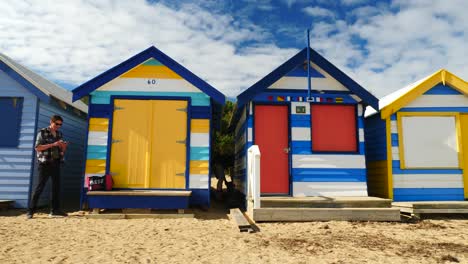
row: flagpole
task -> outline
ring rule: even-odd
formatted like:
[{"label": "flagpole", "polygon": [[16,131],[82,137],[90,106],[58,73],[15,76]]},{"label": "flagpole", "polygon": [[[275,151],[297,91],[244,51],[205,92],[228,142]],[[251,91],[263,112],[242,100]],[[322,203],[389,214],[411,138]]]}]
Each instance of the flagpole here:
[{"label": "flagpole", "polygon": [[311,68],[310,61],[310,29],[307,29],[307,72],[308,92],[307,101],[310,101],[311,99],[311,79],[310,66]]}]

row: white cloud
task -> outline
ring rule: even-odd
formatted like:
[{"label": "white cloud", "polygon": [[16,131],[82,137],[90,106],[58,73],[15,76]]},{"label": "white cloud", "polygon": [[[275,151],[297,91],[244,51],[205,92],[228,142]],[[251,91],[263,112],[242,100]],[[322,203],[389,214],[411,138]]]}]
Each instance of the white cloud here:
[{"label": "white cloud", "polygon": [[381,9],[378,13],[370,7],[366,12],[369,16],[365,17],[359,17],[353,22],[340,21],[316,24],[313,31],[313,47],[318,49],[328,58],[357,81],[380,97],[426,76],[441,68],[445,68],[468,81],[468,64],[465,60],[468,56],[468,17],[464,14],[468,7],[468,2],[461,0],[448,3],[444,1],[434,1],[429,4],[424,1],[396,1],[392,3],[392,10],[399,10],[393,13],[388,9]]},{"label": "white cloud", "polygon": [[334,13],[330,10],[325,8],[317,7],[306,7],[302,9],[305,13],[311,16],[318,17],[329,17],[333,18],[335,16]]},{"label": "white cloud", "polygon": [[368,2],[368,0],[343,0],[341,1],[343,5],[351,6],[356,5],[362,4]]},{"label": "white cloud", "polygon": [[[90,1],[86,0],[68,1],[42,1],[38,0],[12,1],[2,3],[2,15],[0,19],[0,50],[7,55],[32,68],[52,80],[78,85],[114,66],[152,45],[157,47],[203,79],[229,96],[234,96],[257,81],[295,53],[296,49],[281,49],[271,44],[261,44],[269,42],[265,31],[254,25],[240,24],[227,15],[215,15],[194,5],[185,5],[176,11],[162,4],[149,4],[143,0],[117,2],[113,1]],[[240,44],[246,42],[255,43],[240,49]]]}]

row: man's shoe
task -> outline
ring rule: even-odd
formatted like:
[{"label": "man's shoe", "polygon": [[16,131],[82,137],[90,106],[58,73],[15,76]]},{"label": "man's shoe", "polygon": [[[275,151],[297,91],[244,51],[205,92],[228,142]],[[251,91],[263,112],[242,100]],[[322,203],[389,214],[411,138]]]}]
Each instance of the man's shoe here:
[{"label": "man's shoe", "polygon": [[69,216],[67,214],[61,211],[54,211],[50,213],[49,216],[49,217],[53,218],[57,218]]},{"label": "man's shoe", "polygon": [[30,210],[28,210],[26,216],[27,219],[32,219],[33,217],[33,212]]}]

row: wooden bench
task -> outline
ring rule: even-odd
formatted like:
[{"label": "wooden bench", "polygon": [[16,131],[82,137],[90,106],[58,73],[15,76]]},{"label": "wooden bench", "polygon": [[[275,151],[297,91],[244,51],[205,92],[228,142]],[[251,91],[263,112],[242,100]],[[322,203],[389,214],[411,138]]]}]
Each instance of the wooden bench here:
[{"label": "wooden bench", "polygon": [[93,191],[87,192],[88,208],[111,209],[136,208],[161,209],[184,209],[188,208],[190,196],[192,192],[188,190],[120,190],[115,190],[111,191]]}]

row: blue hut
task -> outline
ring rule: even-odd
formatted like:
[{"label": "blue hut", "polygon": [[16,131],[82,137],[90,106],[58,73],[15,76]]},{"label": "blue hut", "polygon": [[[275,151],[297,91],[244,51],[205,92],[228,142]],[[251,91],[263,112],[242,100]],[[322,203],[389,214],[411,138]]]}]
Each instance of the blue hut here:
[{"label": "blue hut", "polygon": [[[67,165],[62,167],[61,199],[65,204],[73,206],[79,204],[82,166],[84,159],[82,154],[84,147],[86,132],[86,123],[87,105],[80,101],[72,103],[72,93],[58,86],[4,55],[0,53],[0,110],[2,117],[3,126],[0,138],[0,200],[13,200],[15,207],[24,208],[28,206],[29,197],[38,175],[34,148],[36,132],[41,128],[49,126],[50,117],[55,114],[61,115],[64,119],[64,125],[62,129],[65,139],[70,142],[66,157]],[[47,201],[49,189],[45,188],[38,205],[44,205]]]},{"label": "blue hut", "polygon": [[[310,68],[307,59],[307,48],[301,51],[262,79],[239,95],[237,108],[231,123],[236,138],[233,180],[237,189],[248,198],[245,201],[253,201],[253,208],[247,203],[247,209],[255,221],[361,220],[399,220],[399,212],[390,208],[390,201],[368,196],[366,178],[364,135],[364,108],[369,105],[376,107],[379,100],[314,50],[310,49]],[[308,83],[309,75],[311,80],[310,90]]]},{"label": "blue hut", "polygon": [[83,197],[90,208],[132,208],[183,209],[191,205],[210,206],[210,184],[211,134],[216,124],[221,107],[225,101],[224,95],[155,47],[151,47],[92,79],[73,90],[75,101],[87,95],[90,99],[88,139],[86,150],[86,177],[107,175],[111,175],[114,183],[112,191],[89,191],[84,182]]}]

